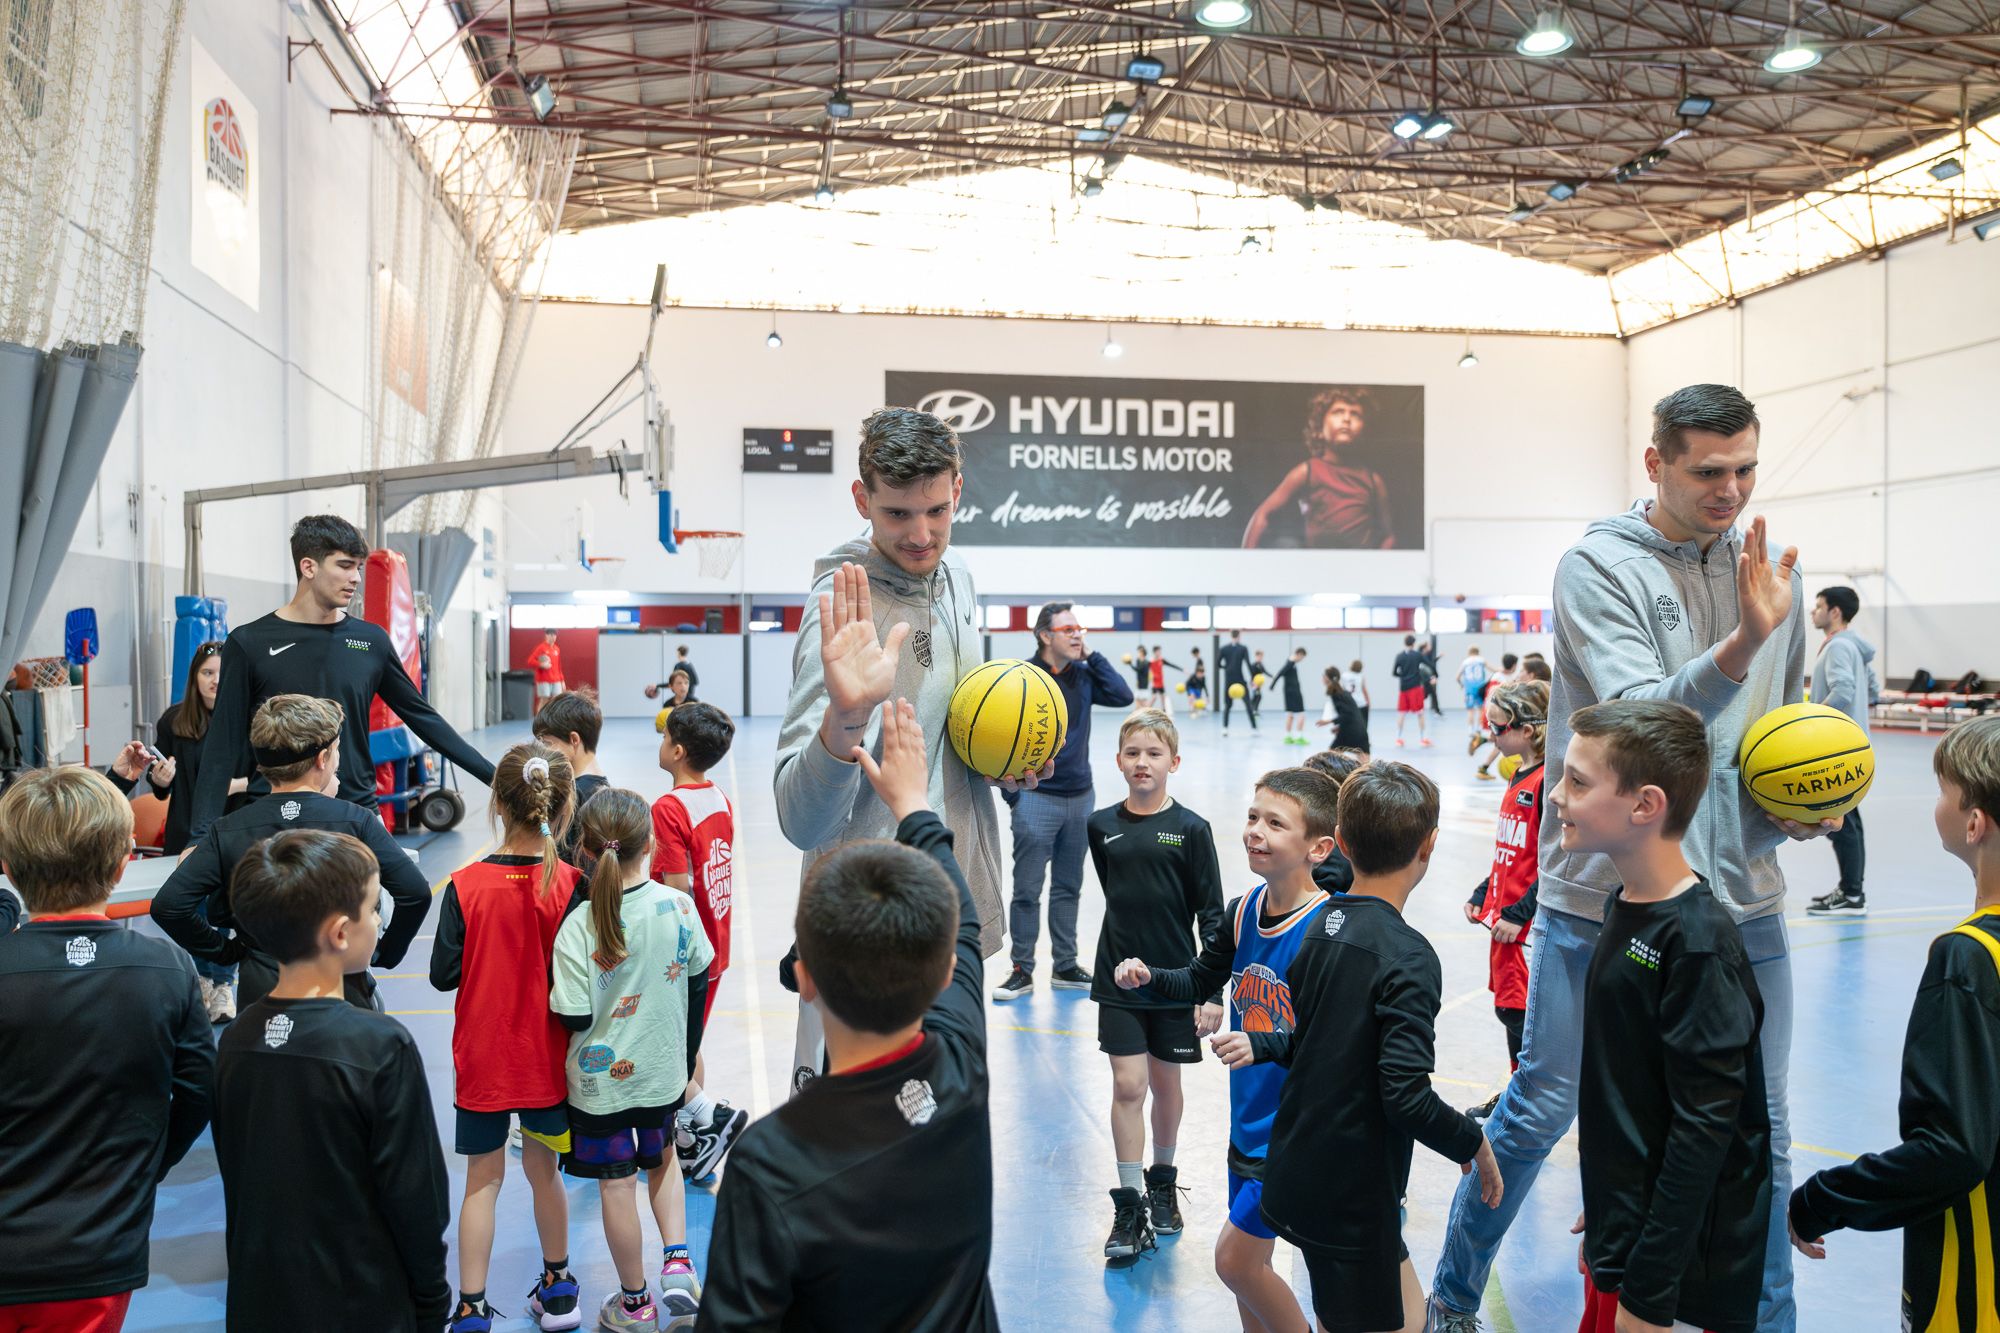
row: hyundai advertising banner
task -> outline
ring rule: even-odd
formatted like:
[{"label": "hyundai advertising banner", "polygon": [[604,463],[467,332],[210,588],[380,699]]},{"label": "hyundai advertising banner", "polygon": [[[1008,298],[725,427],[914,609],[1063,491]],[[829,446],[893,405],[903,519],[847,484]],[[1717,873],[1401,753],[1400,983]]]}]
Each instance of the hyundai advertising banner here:
[{"label": "hyundai advertising banner", "polygon": [[953,535],[954,544],[1000,546],[1333,549],[1421,549],[1424,538],[1423,388],[1418,386],[1163,380],[888,371],[885,402],[931,412],[958,432],[965,450],[965,488]]}]

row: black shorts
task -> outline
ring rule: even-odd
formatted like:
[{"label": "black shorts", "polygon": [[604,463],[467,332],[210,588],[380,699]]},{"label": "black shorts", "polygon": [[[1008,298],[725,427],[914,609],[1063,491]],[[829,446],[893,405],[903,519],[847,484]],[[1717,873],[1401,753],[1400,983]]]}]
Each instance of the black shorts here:
[{"label": "black shorts", "polygon": [[1327,1333],[1396,1333],[1404,1327],[1400,1267],[1408,1253],[1399,1235],[1372,1255],[1360,1258],[1345,1249],[1338,1254],[1316,1245],[1298,1245],[1308,1271],[1313,1312]]},{"label": "black shorts", "polygon": [[570,1149],[570,1135],[565,1105],[560,1103],[552,1107],[484,1112],[455,1107],[455,1152],[460,1155],[478,1156],[505,1148],[509,1139],[510,1117],[518,1117],[524,1136],[532,1137],[560,1154]]},{"label": "black shorts", "polygon": [[1195,1032],[1193,1008],[1130,1008],[1099,1003],[1098,1018],[1100,1050],[1114,1056],[1149,1055],[1164,1062],[1185,1064],[1198,1063],[1201,1059],[1200,1044]]}]

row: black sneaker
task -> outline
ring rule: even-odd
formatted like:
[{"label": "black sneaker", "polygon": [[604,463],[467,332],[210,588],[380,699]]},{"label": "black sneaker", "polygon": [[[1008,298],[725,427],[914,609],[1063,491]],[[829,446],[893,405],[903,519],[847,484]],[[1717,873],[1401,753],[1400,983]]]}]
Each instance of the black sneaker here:
[{"label": "black sneaker", "polygon": [[1066,967],[1055,969],[1052,973],[1051,984],[1054,989],[1075,990],[1089,990],[1093,983],[1093,975],[1075,962]]},{"label": "black sneaker", "polygon": [[1844,889],[1836,888],[1833,892],[1812,900],[1808,907],[1808,914],[1816,916],[1844,915],[1849,916],[1865,916],[1867,912],[1864,894],[1848,894]]},{"label": "black sneaker", "polygon": [[693,1124],[687,1127],[692,1143],[688,1149],[682,1149],[677,1142],[677,1153],[687,1179],[697,1181],[704,1179],[712,1173],[748,1123],[749,1117],[747,1111],[735,1108],[725,1101],[716,1100],[707,1125]]},{"label": "black sneaker", "polygon": [[1487,1101],[1479,1106],[1468,1108],[1465,1112],[1468,1118],[1483,1124],[1493,1114],[1501,1094],[1496,1093]]},{"label": "black sneaker", "polygon": [[1149,1216],[1153,1231],[1160,1236],[1179,1234],[1183,1230],[1184,1222],[1178,1203],[1177,1168],[1171,1165],[1155,1165],[1147,1168],[1144,1173]]},{"label": "black sneaker", "polygon": [[1015,966],[1004,981],[992,989],[991,998],[996,1002],[1007,1002],[1021,998],[1029,994],[1034,988],[1032,973],[1026,969]]},{"label": "black sneaker", "polygon": [[1104,1248],[1106,1259],[1133,1259],[1145,1251],[1157,1248],[1154,1231],[1149,1219],[1144,1195],[1137,1189],[1121,1187],[1110,1191],[1114,1207],[1114,1223]]}]

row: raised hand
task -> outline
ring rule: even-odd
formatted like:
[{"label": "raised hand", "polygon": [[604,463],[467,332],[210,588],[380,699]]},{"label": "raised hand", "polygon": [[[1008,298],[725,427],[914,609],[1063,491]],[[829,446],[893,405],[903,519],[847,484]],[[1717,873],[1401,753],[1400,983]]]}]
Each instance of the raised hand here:
[{"label": "raised hand", "polygon": [[1787,619],[1792,605],[1791,575],[1798,559],[1797,547],[1787,547],[1774,568],[1769,560],[1766,521],[1761,515],[1753,521],[1738,561],[1736,585],[1739,608],[1739,623],[1753,646],[1760,645]]},{"label": "raised hand", "polygon": [[1136,989],[1149,985],[1151,980],[1151,971],[1143,961],[1136,958],[1128,958],[1119,963],[1114,972],[1114,981],[1121,989]]},{"label": "raised hand", "polygon": [[894,626],[885,641],[879,640],[872,616],[871,594],[865,569],[848,561],[835,573],[832,593],[819,596],[822,670],[832,709],[845,714],[864,714],[887,700],[893,691],[901,647],[911,631],[907,623]]},{"label": "raised hand", "polygon": [[928,808],[928,770],[923,737],[912,705],[907,699],[881,705],[881,759],[879,763],[859,743],[851,748],[851,757],[860,764],[871,786],[899,823],[910,814]]}]

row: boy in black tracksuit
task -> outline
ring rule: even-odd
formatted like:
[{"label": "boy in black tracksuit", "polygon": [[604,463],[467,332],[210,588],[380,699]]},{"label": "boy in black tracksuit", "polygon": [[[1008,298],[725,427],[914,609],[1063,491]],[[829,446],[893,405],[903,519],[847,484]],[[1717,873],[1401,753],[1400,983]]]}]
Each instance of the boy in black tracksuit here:
[{"label": "boy in black tracksuit", "polygon": [[1788,1210],[1793,1243],[1810,1258],[1824,1258],[1823,1237],[1841,1227],[1872,1231],[1903,1228],[1903,1328],[1990,1328],[2000,1321],[2000,1302],[1989,1278],[1997,1265],[1994,1238],[2000,1231],[2000,987],[2000,781],[2000,715],[1962,723],[1944,736],[1933,757],[1941,794],[1934,817],[1946,848],[1974,870],[1976,897],[1973,917],[1934,941],[1910,1017],[1904,1051],[1899,1121],[1901,1144],[1815,1174],[1793,1191]]},{"label": "boy in black tracksuit", "polygon": [[897,844],[861,841],[834,850],[814,867],[799,895],[795,974],[803,998],[819,1006],[825,1019],[828,1071],[742,1134],[730,1156],[717,1204],[697,1330],[836,1330],[894,1328],[914,1333],[986,1333],[1000,1328],[987,1275],[992,1243],[992,1154],[978,911],[951,850],[952,832],[926,807],[928,771],[914,709],[904,700],[883,706],[880,764],[858,745],[852,754],[898,823]]},{"label": "boy in black tracksuit", "polygon": [[1584,1328],[1611,1330],[1620,1314],[1662,1327],[1680,1321],[1714,1333],[1755,1333],[1772,1187],[1770,1133],[1759,1041],[1763,1005],[1736,922],[1682,856],[1681,840],[1711,778],[1704,723],[1691,709],[1663,700],[1621,699],[1575,711],[1561,780],[1549,798],[1565,852],[1607,853],[1623,881],[1610,903],[1587,973],[1578,1104],[1579,1145],[1584,1203],[1582,1259],[1589,1275]]},{"label": "boy in black tracksuit", "polygon": [[1423,1296],[1401,1235],[1401,1210],[1415,1141],[1480,1173],[1483,1201],[1496,1206],[1502,1193],[1498,1167],[1478,1125],[1438,1097],[1430,1085],[1442,968],[1426,938],[1403,919],[1403,905],[1426,871],[1437,836],[1438,792],[1428,778],[1406,765],[1376,760],[1353,773],[1340,788],[1338,841],[1355,870],[1350,891],[1333,897],[1308,926],[1287,974],[1295,1016],[1291,1032],[1231,1034],[1215,1048],[1228,1064],[1274,1061],[1289,1067],[1273,1124],[1262,1201],[1263,1219],[1306,1257],[1315,1316],[1326,1333],[1384,1333],[1423,1325]]},{"label": "boy in black tracksuit", "polygon": [[210,1025],[190,959],[171,945],[127,930],[107,917],[108,900],[132,845],[130,804],[102,776],[79,767],[25,772],[0,798],[0,857],[33,918],[0,938],[0,1046],[6,1069],[0,1088],[0,1328],[70,1329],[119,1326],[132,1292],[149,1282],[148,1238],[158,1183],[189,1149],[208,1120],[213,1051]]},{"label": "boy in black tracksuit", "polygon": [[[1119,1184],[1112,1192],[1114,1218],[1106,1258],[1131,1258],[1152,1245],[1152,1234],[1176,1235],[1183,1229],[1174,1161],[1182,1107],[1180,1065],[1200,1062],[1199,1039],[1215,1031],[1222,1019],[1220,989],[1197,1006],[1121,989],[1113,979],[1119,962],[1136,956],[1168,969],[1189,967],[1223,930],[1223,899],[1216,848],[1208,821],[1167,796],[1167,778],[1179,765],[1178,730],[1164,712],[1147,708],[1129,715],[1119,730],[1118,765],[1129,786],[1125,800],[1092,813],[1087,824],[1087,845],[1105,900],[1091,994],[1097,1004],[1100,1048],[1112,1061],[1114,1099],[1111,1117]],[[1147,1091],[1153,1095],[1154,1162],[1142,1171]]]},{"label": "boy in black tracksuit", "polygon": [[[330,701],[291,695],[266,700],[253,724],[253,735],[273,746],[258,748],[260,768],[272,782],[272,791],[214,823],[158,892],[148,911],[166,934],[194,956],[226,964],[240,964],[238,1007],[260,999],[277,982],[278,964],[241,925],[230,905],[230,882],[237,864],[251,847],[274,834],[293,829],[316,829],[347,834],[361,840],[377,858],[381,885],[395,904],[392,921],[380,940],[374,964],[390,969],[403,960],[429,909],[432,895],[420,869],[386,831],[377,813],[322,794],[338,769],[340,707]],[[364,1008],[376,1008],[376,984],[365,969],[344,978],[348,1000]]]},{"label": "boy in black tracksuit", "polygon": [[310,829],[282,833],[251,849],[233,886],[236,914],[254,930],[281,968],[274,990],[241,1012],[221,1038],[216,1071],[214,1142],[225,1194],[228,1261],[227,1328],[235,1333],[260,1333],[283,1328],[362,1328],[390,1333],[429,1333],[441,1327],[452,1308],[443,1237],[450,1218],[446,1171],[422,1061],[411,1035],[391,1017],[355,1008],[341,997],[341,977],[367,967],[380,923],[375,856],[353,837]]}]

